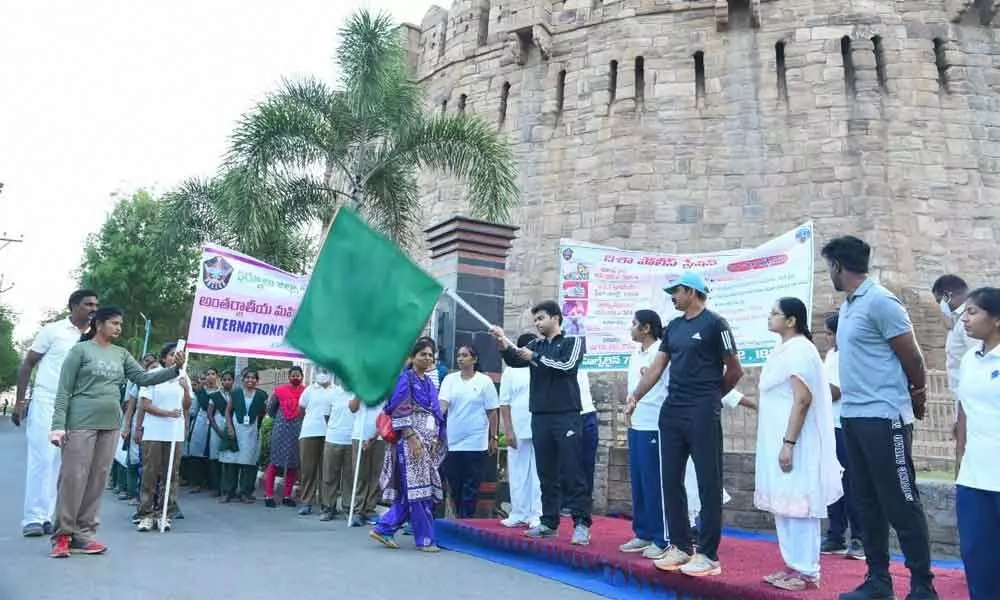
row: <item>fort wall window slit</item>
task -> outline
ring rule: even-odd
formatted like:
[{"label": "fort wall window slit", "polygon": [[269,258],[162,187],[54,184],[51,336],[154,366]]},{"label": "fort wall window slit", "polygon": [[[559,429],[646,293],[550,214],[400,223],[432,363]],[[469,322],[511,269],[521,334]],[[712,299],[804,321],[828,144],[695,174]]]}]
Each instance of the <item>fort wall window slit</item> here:
[{"label": "fort wall window slit", "polygon": [[705,78],[704,51],[696,51],[693,56],[695,73],[695,82],[696,100],[700,102],[704,99],[706,94]]},{"label": "fort wall window slit", "polygon": [[933,43],[934,54],[939,88],[944,91],[950,93],[949,82],[947,73],[949,66],[946,59],[945,42],[940,38],[934,38]]},{"label": "fort wall window slit", "polygon": [[845,94],[850,97],[856,96],[856,73],[853,60],[851,39],[847,36],[841,37],[841,51],[844,75],[845,87]]},{"label": "fort wall window slit", "polygon": [[557,76],[556,101],[557,107],[557,113],[562,113],[564,107],[566,74],[566,70],[560,70]]},{"label": "fort wall window slit", "polygon": [[463,115],[465,114],[467,101],[467,94],[461,94],[458,101],[458,112]]},{"label": "fort wall window slit", "polygon": [[644,70],[644,57],[640,56],[635,58],[634,77],[635,95],[636,101],[640,103],[644,101],[645,75]]},{"label": "fort wall window slit", "polygon": [[777,83],[777,94],[780,101],[787,103],[788,98],[785,51],[785,42],[780,41],[775,44],[776,73]]},{"label": "fort wall window slit", "polygon": [[609,104],[613,104],[616,98],[618,73],[618,61],[612,60],[609,65],[609,83],[608,87],[609,95]]},{"label": "fort wall window slit", "polygon": [[876,74],[879,90],[884,93],[888,91],[888,87],[887,83],[888,79],[886,66],[884,49],[881,36],[876,35],[871,38],[876,67]]},{"label": "fort wall window slit", "polygon": [[498,119],[498,123],[502,127],[506,121],[510,86],[509,82],[504,82],[501,90],[501,94]]},{"label": "fort wall window slit", "polygon": [[447,99],[443,99],[441,103],[441,115],[443,116],[446,114],[448,101]]}]

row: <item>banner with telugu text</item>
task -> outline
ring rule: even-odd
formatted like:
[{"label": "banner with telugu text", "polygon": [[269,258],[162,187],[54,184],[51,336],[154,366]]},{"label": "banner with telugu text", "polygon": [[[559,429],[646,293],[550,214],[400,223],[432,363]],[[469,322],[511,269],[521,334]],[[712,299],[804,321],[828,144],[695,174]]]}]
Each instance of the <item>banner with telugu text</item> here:
[{"label": "banner with telugu text", "polygon": [[565,239],[560,242],[560,278],[559,301],[564,314],[564,330],[569,335],[585,335],[587,340],[587,353],[582,368],[593,371],[626,371],[629,358],[636,348],[630,333],[633,314],[640,309],[655,309],[666,324],[679,314],[662,288],[686,270],[700,271],[708,281],[710,291],[708,307],[725,317],[732,327],[742,363],[746,366],[761,366],[779,339],[766,328],[775,300],[785,296],[797,297],[805,303],[811,318],[814,268],[814,234],[811,221],[755,248],[700,254],[665,254],[629,251]]},{"label": "banner with telugu text", "polygon": [[200,353],[284,360],[302,360],[302,353],[284,344],[285,334],[300,303],[308,282],[308,276],[295,275],[236,251],[220,246],[207,244],[203,246],[187,342],[189,351]]}]

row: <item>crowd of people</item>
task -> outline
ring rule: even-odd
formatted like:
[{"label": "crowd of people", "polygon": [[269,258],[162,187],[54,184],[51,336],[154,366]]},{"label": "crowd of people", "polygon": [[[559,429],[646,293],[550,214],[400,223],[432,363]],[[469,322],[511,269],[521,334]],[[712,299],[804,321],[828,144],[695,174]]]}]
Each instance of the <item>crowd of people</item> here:
[{"label": "crowd of people", "polygon": [[[32,346],[19,373],[15,425],[27,414],[28,465],[23,534],[28,537],[51,535],[53,557],[107,550],[95,537],[102,493],[113,460],[112,484],[120,499],[137,503],[137,530],[170,529],[182,515],[177,497],[179,483],[224,502],[253,503],[261,468],[265,507],[290,506],[328,522],[347,512],[351,526],[372,525],[371,539],[397,549],[396,533],[405,528],[420,551],[438,552],[434,517],[447,488],[458,518],[476,517],[485,463],[499,451],[501,426],[506,440],[511,510],[501,523],[537,539],[555,537],[564,516],[572,520],[571,544],[589,545],[597,439],[596,416],[586,372],[579,368],[587,349],[583,337],[564,335],[560,306],[548,300],[532,308],[535,330],[511,342],[499,327],[490,329],[506,364],[498,387],[479,370],[479,352],[471,344],[457,348],[454,373],[442,372],[432,338],[418,338],[390,396],[379,406],[365,406],[321,368],[307,385],[299,366],[269,395],[258,388],[259,374],[250,368],[239,375],[209,369],[189,379],[184,352],[171,343],[139,363],[112,342],[121,332],[122,310],[99,306],[96,292],[81,289],[70,297],[68,319],[45,326]],[[814,343],[806,301],[793,297],[779,298],[765,319],[778,340],[761,372],[755,401],[735,391],[743,372],[732,330],[724,318],[705,307],[711,290],[703,276],[687,271],[664,288],[680,315],[665,324],[653,309],[635,312],[631,334],[638,347],[630,359],[626,402],[634,535],[619,550],[649,558],[658,569],[697,577],[721,575],[722,507],[728,496],[723,487],[721,409],[740,405],[758,412],[754,506],[773,515],[784,568],[763,577],[765,583],[788,592],[820,587],[820,554],[840,554],[867,562],[867,576],[857,589],[840,595],[842,600],[894,598],[889,571],[889,525],[895,529],[912,580],[908,600],[935,599],[929,537],[912,458],[912,424],[926,412],[926,370],[907,310],[896,296],[869,276],[870,247],[857,237],[845,236],[830,241],[822,250],[834,288],[846,296],[840,310],[824,321],[831,348],[823,359]],[[1000,472],[988,463],[1000,448],[1000,288],[970,289],[959,277],[945,275],[931,289],[950,328],[946,347],[949,382],[956,396],[957,504],[961,549],[972,598],[1000,598],[996,569],[1000,556],[993,543],[1000,531]],[[25,399],[28,377],[38,366],[29,412]],[[830,525],[824,540],[820,520],[828,516]],[[375,509],[380,500],[389,506],[379,517]],[[275,482],[285,478],[279,497]]]}]

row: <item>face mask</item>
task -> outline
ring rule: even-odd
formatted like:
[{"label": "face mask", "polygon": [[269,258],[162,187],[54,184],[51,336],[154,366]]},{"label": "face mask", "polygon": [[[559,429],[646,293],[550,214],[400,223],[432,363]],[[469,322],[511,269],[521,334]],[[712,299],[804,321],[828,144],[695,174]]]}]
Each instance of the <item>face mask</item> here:
[{"label": "face mask", "polygon": [[939,308],[944,316],[949,319],[953,317],[952,311],[947,298],[942,298],[939,304]]},{"label": "face mask", "polygon": [[324,373],[316,374],[316,382],[321,385],[325,385],[330,382],[331,378],[329,374]]}]

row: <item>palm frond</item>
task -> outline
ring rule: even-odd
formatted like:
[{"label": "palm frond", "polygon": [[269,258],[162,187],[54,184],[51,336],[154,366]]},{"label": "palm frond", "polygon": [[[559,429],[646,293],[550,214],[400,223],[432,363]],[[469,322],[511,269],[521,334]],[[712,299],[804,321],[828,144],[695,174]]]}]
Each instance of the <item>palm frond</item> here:
[{"label": "palm frond", "polygon": [[231,148],[226,160],[229,167],[242,169],[262,178],[267,171],[277,165],[304,168],[312,164],[324,162],[339,149],[342,154],[350,142],[349,112],[341,96],[316,79],[306,79],[296,82],[286,81],[280,91],[270,96],[249,113],[242,117],[231,137]]},{"label": "palm frond", "polygon": [[395,241],[403,249],[411,248],[416,239],[417,227],[420,222],[418,189],[415,171],[412,166],[400,162],[386,164],[374,172],[365,183],[360,209],[373,227]]},{"label": "palm frond", "polygon": [[400,33],[390,16],[384,13],[374,14],[366,10],[360,10],[351,17],[340,32],[341,43],[337,51],[337,61],[342,73],[342,81],[348,102],[361,127],[377,138],[384,132],[386,123],[404,123],[419,115],[419,90],[413,81],[406,63],[406,53]]},{"label": "palm frond", "polygon": [[509,147],[480,117],[446,116],[420,122],[402,130],[381,151],[377,159],[378,165],[393,164],[409,165],[444,172],[468,183],[470,204],[475,216],[496,222],[507,221],[511,207],[517,202],[518,191],[516,166]]}]

